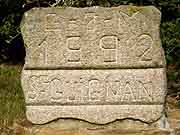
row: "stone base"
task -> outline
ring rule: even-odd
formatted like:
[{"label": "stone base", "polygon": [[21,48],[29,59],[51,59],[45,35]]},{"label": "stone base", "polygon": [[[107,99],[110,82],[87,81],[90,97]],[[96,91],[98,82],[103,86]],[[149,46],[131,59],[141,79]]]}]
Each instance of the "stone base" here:
[{"label": "stone base", "polygon": [[75,119],[59,119],[43,125],[34,125],[25,129],[25,134],[22,135],[175,135],[172,130],[163,128],[156,128],[159,126],[164,122],[163,116],[160,120],[155,123],[151,124],[143,123],[142,122],[129,119],[123,120],[118,120],[114,122],[108,124],[100,125],[89,123],[88,122]]},{"label": "stone base", "polygon": [[[103,105],[99,106],[95,105],[88,105],[90,106],[84,105],[86,106],[27,106],[27,110],[26,113],[28,120],[36,124],[44,124],[53,120],[56,119],[61,116],[61,118],[75,118],[85,120],[92,123],[99,124],[106,124],[114,121],[117,119],[126,119],[128,118],[133,120],[137,120],[141,121],[145,123],[151,123],[155,122],[162,117],[163,111],[163,105]],[[163,125],[159,127],[164,127]]]},{"label": "stone base", "polygon": [[157,129],[113,129],[109,130],[105,129],[87,130],[66,130],[58,129],[48,128],[45,128],[41,129],[34,134],[35,135],[53,135],[51,134],[56,135],[169,135],[170,133],[170,131]]}]

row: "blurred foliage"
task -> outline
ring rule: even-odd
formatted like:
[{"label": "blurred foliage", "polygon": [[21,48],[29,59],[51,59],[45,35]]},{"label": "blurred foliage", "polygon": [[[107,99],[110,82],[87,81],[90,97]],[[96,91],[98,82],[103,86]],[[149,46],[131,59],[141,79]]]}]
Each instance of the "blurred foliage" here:
[{"label": "blurred foliage", "polygon": [[176,104],[176,108],[180,109],[180,99]]},{"label": "blurred foliage", "polygon": [[168,64],[174,64],[172,63],[179,65],[180,65],[180,17],[175,20],[171,21],[163,22],[161,26],[161,37],[163,46],[165,50],[166,56],[166,57]]},{"label": "blurred foliage", "polygon": [[9,62],[14,63],[23,62],[25,54],[25,52],[22,37],[20,33],[20,29],[19,26],[23,13],[28,10],[34,7],[62,6],[85,7],[96,6],[100,6],[109,7],[123,5],[136,5],[140,6],[147,5],[153,5],[157,7],[162,13],[161,34],[162,44],[165,51],[168,67],[168,78],[170,83],[169,88],[174,89],[179,92],[179,86],[171,85],[173,81],[177,84],[180,83],[180,0],[0,0],[0,62]]},{"label": "blurred foliage", "polygon": [[24,1],[22,0],[0,0],[0,63],[5,62],[10,62],[15,63],[21,61],[23,61],[25,54],[22,37],[21,37],[19,25],[23,14],[24,13],[23,10],[22,6]]}]

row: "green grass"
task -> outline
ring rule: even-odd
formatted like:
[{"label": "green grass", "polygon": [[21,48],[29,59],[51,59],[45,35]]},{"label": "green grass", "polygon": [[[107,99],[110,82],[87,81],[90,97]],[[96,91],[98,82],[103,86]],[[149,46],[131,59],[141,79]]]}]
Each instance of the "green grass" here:
[{"label": "green grass", "polygon": [[20,65],[16,66],[0,66],[0,127],[12,125],[15,120],[18,121],[16,120],[24,119],[25,117],[25,105],[23,92],[21,88],[20,78],[20,74],[22,69],[22,66],[18,66]]}]

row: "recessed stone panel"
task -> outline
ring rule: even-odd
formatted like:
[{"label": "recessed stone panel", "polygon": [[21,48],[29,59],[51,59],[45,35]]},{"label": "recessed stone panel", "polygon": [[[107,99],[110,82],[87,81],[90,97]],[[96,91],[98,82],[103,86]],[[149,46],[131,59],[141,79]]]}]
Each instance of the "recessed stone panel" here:
[{"label": "recessed stone panel", "polygon": [[163,104],[165,99],[166,80],[165,79],[164,69],[129,69],[115,70],[112,69],[108,70],[27,70],[23,71],[22,80],[23,88],[26,94],[26,103],[30,105],[50,105],[54,104],[59,105],[105,105],[138,104]]},{"label": "recessed stone panel", "polygon": [[[160,16],[160,12],[153,7],[143,7],[121,6],[123,7],[105,8],[98,7],[88,8],[40,8],[42,9],[35,8],[25,13],[24,20],[21,26],[21,28],[27,51],[26,57],[25,68],[64,68],[62,67],[68,68],[72,67],[79,68],[128,68],[133,67],[137,68],[142,67],[164,67],[165,63],[164,56],[161,46],[159,34]],[[46,50],[46,53],[41,53],[42,48]],[[56,48],[59,52],[53,53]],[[43,45],[45,41],[47,45]],[[74,50],[80,50],[78,51],[72,51]]]}]

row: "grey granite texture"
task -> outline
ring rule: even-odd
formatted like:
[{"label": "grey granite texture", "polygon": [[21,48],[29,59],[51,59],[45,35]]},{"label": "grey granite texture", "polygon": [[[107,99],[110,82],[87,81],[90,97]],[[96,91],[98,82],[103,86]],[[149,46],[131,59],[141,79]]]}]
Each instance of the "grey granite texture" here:
[{"label": "grey granite texture", "polygon": [[26,113],[28,120],[35,124],[44,124],[59,118],[69,118],[85,120],[91,123],[100,124],[104,124],[109,123],[118,119],[127,119],[138,120],[145,123],[151,123],[156,122],[164,116],[164,107],[166,92],[166,76],[164,51],[161,46],[159,31],[161,13],[156,8],[151,6],[147,7],[122,6],[118,7],[106,8],[101,7],[79,8],[35,8],[25,13],[21,26],[21,30],[26,47],[26,57],[21,79],[26,103]]},{"label": "grey granite texture", "polygon": [[145,7],[119,6],[121,7],[105,8],[100,7],[82,8],[35,8],[25,13],[24,18],[21,24],[21,29],[26,46],[26,55],[25,68],[53,69],[64,68],[130,68],[153,67],[164,67],[165,63],[164,54],[162,50],[159,33],[160,18],[161,14],[155,7]]}]

